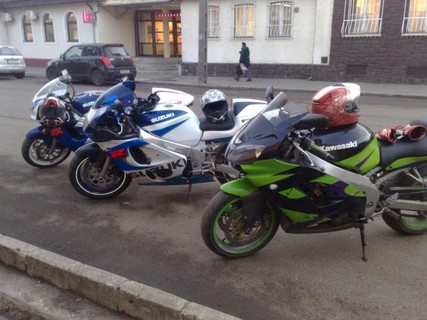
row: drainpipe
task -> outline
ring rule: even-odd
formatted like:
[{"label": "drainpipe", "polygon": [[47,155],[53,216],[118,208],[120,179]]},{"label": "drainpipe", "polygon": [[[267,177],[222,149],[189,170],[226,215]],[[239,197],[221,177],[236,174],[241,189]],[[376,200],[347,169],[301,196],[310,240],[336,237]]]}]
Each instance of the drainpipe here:
[{"label": "drainpipe", "polygon": [[[96,38],[96,30],[95,26],[96,24],[96,19],[92,23],[92,31],[93,43],[97,43]],[[95,16],[95,19],[97,14],[97,10],[94,10],[92,6],[90,5],[89,1],[86,1],[87,6],[88,6]]]}]

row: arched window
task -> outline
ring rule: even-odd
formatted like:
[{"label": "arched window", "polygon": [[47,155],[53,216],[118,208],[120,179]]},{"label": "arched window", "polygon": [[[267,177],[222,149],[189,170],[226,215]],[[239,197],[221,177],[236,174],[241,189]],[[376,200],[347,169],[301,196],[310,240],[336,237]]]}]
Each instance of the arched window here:
[{"label": "arched window", "polygon": [[23,28],[24,42],[33,42],[33,36],[31,20],[25,15],[23,17]]},{"label": "arched window", "polygon": [[45,41],[48,42],[54,42],[55,40],[54,28],[53,21],[51,15],[47,13],[47,14],[44,15],[43,21],[44,29],[44,33]]},{"label": "arched window", "polygon": [[71,12],[72,13],[68,13],[66,17],[67,31],[68,41],[71,42],[77,42],[79,41],[78,36],[78,32],[76,15],[75,14]]}]

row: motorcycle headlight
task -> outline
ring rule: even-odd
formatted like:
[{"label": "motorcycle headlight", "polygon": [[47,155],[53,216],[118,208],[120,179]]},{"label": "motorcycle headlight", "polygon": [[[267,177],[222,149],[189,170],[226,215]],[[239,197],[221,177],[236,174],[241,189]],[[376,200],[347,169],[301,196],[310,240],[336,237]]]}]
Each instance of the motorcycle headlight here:
[{"label": "motorcycle headlight", "polygon": [[262,153],[262,152],[265,148],[265,146],[261,145],[244,145],[237,147],[229,152],[227,159],[231,163],[239,165],[244,164],[250,164],[257,160]]}]

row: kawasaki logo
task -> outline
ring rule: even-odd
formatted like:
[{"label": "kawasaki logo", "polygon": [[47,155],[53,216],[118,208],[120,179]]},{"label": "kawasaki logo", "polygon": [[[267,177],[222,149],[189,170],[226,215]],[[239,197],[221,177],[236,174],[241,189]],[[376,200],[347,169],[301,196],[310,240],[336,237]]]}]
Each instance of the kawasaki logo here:
[{"label": "kawasaki logo", "polygon": [[357,145],[357,141],[354,141],[350,142],[343,144],[328,146],[320,146],[322,149],[329,152],[330,151],[342,150],[344,149],[357,148],[358,144]]},{"label": "kawasaki logo", "polygon": [[170,113],[156,117],[151,119],[151,123],[153,123],[153,124],[160,121],[165,120],[169,118],[171,118],[175,116],[174,112]]}]

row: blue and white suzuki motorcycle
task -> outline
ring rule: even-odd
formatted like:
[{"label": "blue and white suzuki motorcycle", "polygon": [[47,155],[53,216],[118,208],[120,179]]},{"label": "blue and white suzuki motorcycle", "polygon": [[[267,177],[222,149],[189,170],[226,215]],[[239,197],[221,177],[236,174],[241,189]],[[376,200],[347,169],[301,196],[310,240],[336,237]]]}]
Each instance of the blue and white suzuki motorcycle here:
[{"label": "blue and white suzuki motorcycle", "polygon": [[[87,91],[75,94],[75,90],[71,82],[71,78],[64,69],[61,76],[50,81],[43,86],[35,95],[32,101],[31,111],[30,115],[32,119],[38,121],[40,125],[30,130],[26,135],[21,148],[21,152],[24,159],[27,163],[35,167],[42,168],[46,168],[55,166],[61,163],[70,155],[71,151],[75,151],[85,143],[87,138],[83,133],[83,124],[84,116],[102,93],[104,91]],[[57,108],[62,112],[50,112],[50,114],[41,114],[41,107],[49,97],[56,97],[58,102]]]},{"label": "blue and white suzuki motorcycle", "polygon": [[[69,166],[69,179],[73,187],[84,196],[94,199],[112,198],[125,190],[134,178],[141,185],[170,185],[185,184],[189,186],[189,196],[192,183],[213,181],[215,176],[221,183],[235,177],[236,171],[224,162],[224,152],[229,141],[235,133],[266,106],[266,101],[251,99],[233,99],[231,105],[221,117],[226,121],[213,122],[206,119],[200,119],[183,101],[187,97],[178,90],[175,99],[161,102],[161,88],[146,99],[137,98],[134,92],[135,82],[125,81],[111,88],[100,97],[87,115],[83,132],[93,141],[78,149]],[[130,101],[134,101],[131,107],[125,107]]]}]

